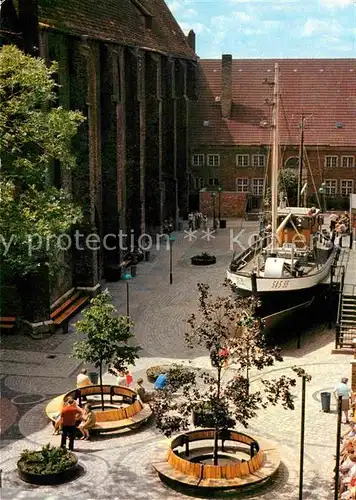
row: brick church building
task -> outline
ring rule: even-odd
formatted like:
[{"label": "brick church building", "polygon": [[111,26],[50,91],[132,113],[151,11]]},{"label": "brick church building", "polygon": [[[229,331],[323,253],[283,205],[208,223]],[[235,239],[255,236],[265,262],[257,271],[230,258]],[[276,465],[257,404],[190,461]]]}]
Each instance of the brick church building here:
[{"label": "brick church building", "polygon": [[190,156],[192,172],[192,189],[197,193],[204,187],[209,191],[201,194],[202,210],[212,213],[211,191],[221,189],[221,209],[223,217],[242,215],[245,209],[259,209],[269,179],[271,152],[271,133],[274,69],[275,62],[279,62],[280,102],[280,114],[279,119],[281,160],[279,168],[288,167],[299,169],[302,114],[304,115],[304,145],[303,182],[308,181],[308,203],[318,203],[317,195],[322,208],[347,208],[349,194],[356,191],[356,59],[349,59],[233,60],[231,55],[223,55],[221,60],[199,60],[198,94],[199,98],[194,104],[193,117],[190,126]]},{"label": "brick church building", "polygon": [[[77,154],[77,167],[70,176],[57,163],[53,169],[53,183],[57,186],[66,186],[83,208],[86,219],[81,234],[96,233],[101,237],[109,233],[118,234],[120,230],[137,235],[162,225],[164,218],[171,217],[177,221],[179,216],[186,216],[188,210],[189,188],[188,130],[190,101],[196,98],[196,77],[197,59],[193,32],[185,36],[163,0],[4,0],[1,5],[1,44],[15,44],[29,53],[58,63],[58,103],[66,108],[80,110],[86,117],[73,146]],[[50,311],[71,290],[83,290],[91,294],[98,290],[101,278],[115,275],[123,255],[118,250],[78,251],[74,248],[65,257],[67,270],[55,284],[45,280],[36,289],[36,300],[25,319],[30,326],[41,323],[47,327],[51,326]],[[11,314],[24,315],[20,305],[17,310],[9,292],[8,297],[11,304]]]}]

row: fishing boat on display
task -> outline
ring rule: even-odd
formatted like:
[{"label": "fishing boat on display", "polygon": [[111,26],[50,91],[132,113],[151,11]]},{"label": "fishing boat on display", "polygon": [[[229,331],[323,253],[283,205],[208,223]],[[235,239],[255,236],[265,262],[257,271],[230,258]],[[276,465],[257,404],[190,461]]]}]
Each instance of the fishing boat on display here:
[{"label": "fishing boat on display", "polygon": [[[312,207],[287,207],[284,200],[278,195],[279,153],[278,133],[279,103],[279,68],[277,63],[275,67],[272,132],[271,191],[270,211],[266,213],[268,224],[261,236],[248,248],[238,255],[234,255],[227,273],[227,278],[236,286],[237,292],[243,295],[253,295],[259,297],[263,304],[274,304],[274,309],[269,308],[269,312],[274,312],[288,305],[292,309],[311,301],[316,288],[326,280],[330,273],[331,267],[337,258],[338,250],[329,234],[322,230],[323,218],[319,209]],[[301,201],[301,189],[297,199]]]}]

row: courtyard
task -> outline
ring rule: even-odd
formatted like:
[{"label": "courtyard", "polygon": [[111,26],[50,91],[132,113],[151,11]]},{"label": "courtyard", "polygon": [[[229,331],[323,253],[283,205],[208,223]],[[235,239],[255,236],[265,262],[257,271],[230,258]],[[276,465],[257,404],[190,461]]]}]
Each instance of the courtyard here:
[{"label": "courtyard", "polygon": [[[26,498],[53,499],[76,497],[88,500],[93,498],[129,500],[147,499],[152,500],[186,498],[186,493],[168,488],[158,478],[150,463],[156,453],[167,446],[167,440],[150,421],[137,431],[96,437],[89,441],[76,441],[75,446],[82,472],[79,479],[57,487],[35,487],[22,482],[17,476],[16,465],[20,451],[26,448],[35,449],[47,442],[58,446],[60,437],[52,435],[52,428],[43,410],[50,399],[75,387],[76,376],[83,366],[71,356],[72,344],[78,337],[71,323],[68,334],[57,333],[39,340],[17,335],[3,336],[1,379],[2,388],[1,409],[2,430],[1,445],[2,499],[19,499]],[[210,360],[203,350],[189,350],[184,343],[185,321],[196,308],[198,296],[196,286],[198,282],[207,282],[215,293],[223,292],[222,282],[232,255],[231,240],[240,233],[239,242],[244,245],[257,227],[256,222],[228,221],[228,229],[220,229],[208,237],[202,230],[191,236],[186,232],[175,233],[176,239],[173,249],[173,284],[169,285],[169,252],[164,248],[151,250],[151,259],[138,265],[137,276],[130,281],[130,313],[135,324],[136,341],[142,348],[140,358],[132,369],[134,380],[143,377],[147,388],[146,369],[154,365],[178,362],[201,368],[210,368]],[[286,341],[283,347],[284,362],[263,372],[264,378],[273,378],[274,373],[292,375],[291,366],[296,365],[303,367],[313,378],[307,385],[304,474],[304,498],[317,499],[331,499],[337,420],[335,400],[331,402],[331,413],[321,412],[320,392],[332,390],[341,377],[351,375],[350,355],[331,354],[334,343],[334,332],[321,326],[303,333],[299,350],[295,338]],[[246,431],[250,435],[264,437],[276,443],[281,455],[281,465],[277,474],[268,484],[247,493],[219,494],[230,498],[291,499],[298,498],[300,429],[301,380],[294,389],[295,411],[284,410],[279,407],[270,407],[253,420]],[[119,314],[126,314],[126,284],[121,281],[117,283],[102,283],[102,287],[110,290]],[[206,251],[216,256],[217,264],[207,267],[192,267],[189,262],[192,255]],[[115,377],[105,374],[104,382],[115,383]],[[253,383],[258,385],[261,372],[253,374]],[[232,368],[227,368],[223,375],[227,379]],[[235,245],[236,252],[242,249]]]}]

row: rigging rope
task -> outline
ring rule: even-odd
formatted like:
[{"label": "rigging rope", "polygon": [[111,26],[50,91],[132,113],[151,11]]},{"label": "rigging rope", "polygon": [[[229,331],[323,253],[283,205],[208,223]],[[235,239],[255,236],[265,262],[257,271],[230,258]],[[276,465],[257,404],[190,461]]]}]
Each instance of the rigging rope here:
[{"label": "rigging rope", "polygon": [[308,156],[306,154],[306,158],[309,171],[310,177],[311,177],[314,189],[317,201],[318,204],[320,209],[322,210],[321,204],[320,201],[317,190],[311,168]]}]

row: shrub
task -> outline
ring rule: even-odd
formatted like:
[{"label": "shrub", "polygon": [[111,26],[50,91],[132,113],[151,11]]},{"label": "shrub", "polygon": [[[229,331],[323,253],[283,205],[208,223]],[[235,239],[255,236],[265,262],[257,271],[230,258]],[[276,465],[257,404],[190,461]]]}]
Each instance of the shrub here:
[{"label": "shrub", "polygon": [[181,385],[186,383],[186,379],[190,377],[192,373],[192,370],[182,365],[176,364],[170,365],[159,365],[151,367],[147,369],[146,373],[148,380],[155,382],[160,374],[167,373],[167,382],[171,385],[171,389],[175,390],[181,386]]},{"label": "shrub", "polygon": [[165,365],[157,365],[152,367],[151,367],[146,370],[146,374],[149,381],[153,381],[153,382],[157,379],[160,374],[165,373],[169,370],[169,366]]},{"label": "shrub", "polygon": [[42,446],[41,451],[33,451],[26,449],[22,451],[20,458],[20,468],[26,472],[39,475],[59,473],[71,468],[75,464],[77,460],[75,456],[67,451],[67,450],[60,447],[53,447],[49,444]]}]

